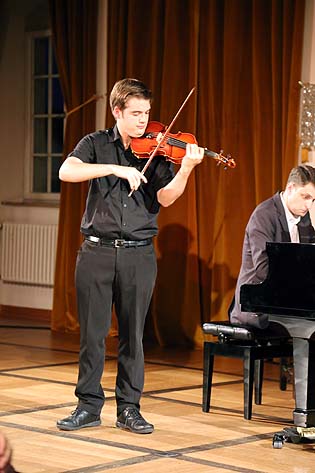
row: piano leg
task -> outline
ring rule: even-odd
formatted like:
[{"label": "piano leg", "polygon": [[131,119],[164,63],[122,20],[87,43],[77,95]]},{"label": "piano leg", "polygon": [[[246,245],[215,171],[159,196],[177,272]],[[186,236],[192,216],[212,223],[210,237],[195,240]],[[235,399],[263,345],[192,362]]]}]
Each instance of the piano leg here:
[{"label": "piano leg", "polygon": [[315,359],[315,341],[313,340],[293,337],[294,378],[295,388],[295,409],[293,414],[294,426],[307,427],[315,426],[315,375],[314,364],[310,361]]}]

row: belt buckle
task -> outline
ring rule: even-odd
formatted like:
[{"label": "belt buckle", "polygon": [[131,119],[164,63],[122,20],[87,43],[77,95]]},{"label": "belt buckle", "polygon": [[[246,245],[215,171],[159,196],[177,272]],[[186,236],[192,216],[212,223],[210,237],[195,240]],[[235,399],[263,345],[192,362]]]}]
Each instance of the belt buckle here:
[{"label": "belt buckle", "polygon": [[114,242],[114,247],[117,248],[124,247],[125,241],[124,239],[115,239]]},{"label": "belt buckle", "polygon": [[89,235],[86,239],[94,243],[100,243],[100,238],[98,237],[92,236],[94,235]]}]

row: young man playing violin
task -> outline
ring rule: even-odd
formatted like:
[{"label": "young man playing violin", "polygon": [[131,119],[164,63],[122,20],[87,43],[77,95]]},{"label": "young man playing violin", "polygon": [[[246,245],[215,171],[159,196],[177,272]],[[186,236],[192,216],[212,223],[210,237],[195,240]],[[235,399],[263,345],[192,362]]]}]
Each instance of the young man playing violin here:
[{"label": "young man playing violin", "polygon": [[156,259],[152,241],[158,232],[157,217],[161,205],[167,207],[174,203],[183,193],[193,168],[202,161],[204,150],[195,144],[188,144],[179,170],[174,177],[171,163],[161,156],[155,156],[144,175],[141,171],[148,160],[135,157],[131,149],[132,139],[142,137],[148,124],[152,98],[151,91],[141,82],[135,79],[123,79],[115,84],[110,95],[110,106],[116,122],[114,128],[89,134],[80,141],[61,166],[59,174],[61,180],[69,182],[79,182],[90,180],[87,202],[81,225],[81,231],[85,238],[78,255],[76,269],[76,282],[80,336],[79,374],[75,394],[78,399],[77,408],[70,416],[57,422],[57,427],[62,430],[75,430],[99,425],[101,421],[100,414],[105,401],[101,380],[104,368],[105,348],[105,338],[111,326],[112,305],[115,304],[119,333],[118,366],[115,392],[117,408],[116,426],[134,433],[147,434],[153,432],[154,426],[143,418],[140,412],[140,399],[144,384],[144,358],[142,341],[145,321],[156,278]]}]

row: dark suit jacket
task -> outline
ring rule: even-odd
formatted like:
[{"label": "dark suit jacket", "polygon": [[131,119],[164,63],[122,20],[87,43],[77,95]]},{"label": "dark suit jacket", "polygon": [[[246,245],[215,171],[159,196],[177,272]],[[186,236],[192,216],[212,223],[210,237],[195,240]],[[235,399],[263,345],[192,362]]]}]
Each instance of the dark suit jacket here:
[{"label": "dark suit jacket", "polygon": [[[237,282],[235,293],[234,306],[230,308],[230,319],[232,323],[244,324],[264,328],[268,325],[268,316],[265,314],[258,314],[241,312],[240,303],[240,287],[244,284],[256,284],[265,280],[268,272],[268,257],[266,253],[266,242],[291,242],[290,235],[283,205],[281,200],[280,193],[276,193],[274,196],[258,205],[252,214],[246,227],[243,247],[241,267]],[[308,212],[300,221],[298,225],[300,240],[301,243],[311,243],[315,242],[315,231],[311,223],[310,216]]]}]

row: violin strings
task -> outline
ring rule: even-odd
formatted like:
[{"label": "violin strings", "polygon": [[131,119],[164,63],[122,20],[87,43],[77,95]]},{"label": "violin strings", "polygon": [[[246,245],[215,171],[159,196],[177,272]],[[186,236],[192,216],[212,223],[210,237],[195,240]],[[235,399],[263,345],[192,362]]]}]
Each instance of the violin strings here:
[{"label": "violin strings", "polygon": [[[183,141],[173,137],[169,137],[167,140],[167,144],[178,147],[184,149],[186,148],[187,142]],[[205,148],[205,155],[207,155],[213,157],[218,157],[218,154],[212,151]],[[158,133],[151,133],[149,134],[153,137],[157,137],[158,135]],[[223,162],[223,157],[221,157],[221,158]]]},{"label": "violin strings", "polygon": [[[187,142],[174,138],[169,138],[167,141],[168,144],[179,147],[185,149],[187,144]],[[205,148],[205,150],[204,151],[206,156],[211,156],[209,157],[217,158],[218,156],[218,154]]]},{"label": "violin strings", "polygon": [[[179,147],[184,149],[186,148],[187,142],[183,141],[173,137],[169,137],[166,142],[170,145]],[[151,132],[149,133],[150,137],[155,138],[159,135],[155,132]]]},{"label": "violin strings", "polygon": [[167,141],[168,144],[181,148],[185,149],[187,144],[188,143],[175,138],[169,138]]}]

